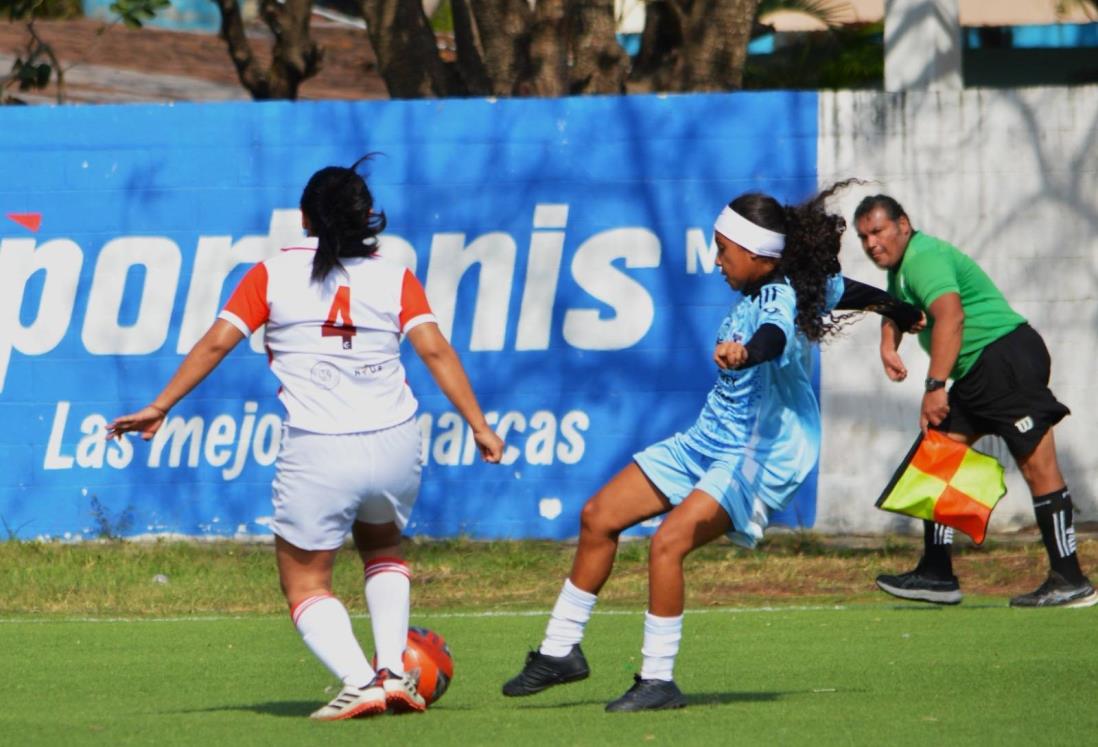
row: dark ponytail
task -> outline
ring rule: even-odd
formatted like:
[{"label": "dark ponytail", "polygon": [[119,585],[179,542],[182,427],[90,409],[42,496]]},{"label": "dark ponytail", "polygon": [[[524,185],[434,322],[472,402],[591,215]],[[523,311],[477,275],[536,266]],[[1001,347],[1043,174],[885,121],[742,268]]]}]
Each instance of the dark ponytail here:
[{"label": "dark ponytail", "polygon": [[804,203],[784,206],[768,195],[753,193],[742,195],[729,203],[732,209],[755,224],[785,235],[785,246],[776,271],[787,279],[796,294],[796,327],[807,339],[818,342],[838,330],[840,324],[825,312],[827,278],[842,271],[838,257],[846,222],[841,216],[827,211],[824,202],[837,191],[858,180],[838,182]]},{"label": "dark ponytail", "polygon": [[342,267],[341,259],[373,256],[378,250],[377,236],[384,230],[387,223],[384,212],[373,212],[374,199],[365,181],[357,171],[358,167],[371,156],[367,155],[357,161],[349,168],[331,166],[317,171],[310,179],[303,191],[300,201],[300,208],[308,220],[312,234],[318,238],[318,246],[313,262],[311,277],[316,282],[323,281],[334,268]]}]

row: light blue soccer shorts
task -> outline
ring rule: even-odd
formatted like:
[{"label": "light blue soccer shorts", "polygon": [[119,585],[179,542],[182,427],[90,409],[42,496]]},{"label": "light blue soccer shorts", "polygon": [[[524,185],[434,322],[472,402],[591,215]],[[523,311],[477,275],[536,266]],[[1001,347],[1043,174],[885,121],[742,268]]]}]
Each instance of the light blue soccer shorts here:
[{"label": "light blue soccer shorts", "polygon": [[681,433],[656,443],[633,455],[633,459],[643,472],[670,501],[674,505],[680,504],[692,490],[700,490],[714,498],[731,519],[734,527],[725,534],[733,543],[748,548],[754,548],[767,527],[770,508],[756,496],[752,496],[738,478],[741,470],[727,461],[707,457],[684,444]]}]

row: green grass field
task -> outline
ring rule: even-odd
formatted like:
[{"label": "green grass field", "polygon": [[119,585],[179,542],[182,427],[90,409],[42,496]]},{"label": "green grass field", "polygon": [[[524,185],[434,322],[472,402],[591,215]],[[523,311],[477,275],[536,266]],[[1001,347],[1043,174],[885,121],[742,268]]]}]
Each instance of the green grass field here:
[{"label": "green grass field", "polygon": [[[525,609],[481,608],[456,593],[452,607],[413,610],[413,622],[443,632],[455,653],[456,674],[449,692],[425,714],[325,724],[311,722],[306,714],[333,695],[334,682],[303,646],[286,614],[252,610],[233,615],[206,611],[162,617],[110,617],[111,605],[101,606],[93,618],[57,607],[57,591],[43,580],[40,594],[54,601],[49,613],[34,612],[33,595],[24,597],[23,612],[9,605],[0,611],[0,745],[119,744],[237,745],[446,744],[491,745],[722,744],[901,745],[958,744],[1087,744],[1098,731],[1098,710],[1093,705],[1098,679],[1098,609],[1026,611],[1008,609],[1002,597],[971,593],[954,609],[898,603],[868,590],[839,603],[783,597],[778,605],[733,606],[692,596],[675,676],[690,702],[682,712],[607,715],[602,707],[626,689],[639,665],[643,604],[620,602],[595,613],[584,646],[593,670],[590,679],[520,700],[501,697],[500,684],[519,669],[527,649],[540,641],[551,596],[539,592]],[[161,551],[107,545],[57,550],[77,567],[101,559],[92,588],[128,588],[120,570],[112,583],[104,579],[103,567],[123,556],[133,578],[147,579],[143,557],[155,568],[189,553],[269,556],[269,550],[166,548]],[[50,549],[0,547],[0,581],[48,579],[58,560]],[[846,556],[853,564],[907,563],[888,554]],[[559,565],[559,555],[530,553],[533,574],[549,575],[539,564]],[[256,559],[244,561],[244,573],[254,565],[257,579],[273,583],[273,569]],[[721,561],[716,550],[693,569],[701,576]],[[369,620],[356,616],[355,626],[369,651]],[[769,562],[792,562],[803,555],[777,550]],[[84,600],[81,580],[69,580],[74,599]],[[628,579],[641,556],[618,569]],[[173,592],[154,588],[157,600]],[[222,578],[222,595],[233,586]],[[429,556],[419,560],[433,573]],[[361,598],[346,597],[361,610]]]}]

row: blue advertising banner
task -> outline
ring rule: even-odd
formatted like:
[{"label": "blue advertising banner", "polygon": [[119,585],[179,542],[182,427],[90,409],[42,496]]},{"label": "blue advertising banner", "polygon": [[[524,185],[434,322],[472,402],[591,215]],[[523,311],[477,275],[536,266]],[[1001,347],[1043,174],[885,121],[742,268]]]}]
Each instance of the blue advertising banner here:
[{"label": "blue advertising banner", "polygon": [[[721,207],[743,191],[762,190],[788,202],[808,196],[816,185],[817,99],[813,92],[524,100],[470,100],[4,108],[0,113],[0,411],[0,516],[6,536],[64,538],[157,534],[240,537],[268,534],[270,485],[283,415],[257,333],[177,407],[156,439],[105,442],[105,423],[150,401],[212,321],[247,267],[303,237],[297,203],[308,176],[326,164],[348,165],[369,152],[368,180],[389,221],[381,250],[417,271],[443,330],[459,352],[489,419],[509,444],[502,466],[482,464],[464,425],[410,350],[404,359],[419,405],[426,473],[408,534],[484,538],[566,538],[576,536],[582,503],[638,449],[692,424],[716,375],[711,356],[717,326],[736,299],[713,266],[710,226]],[[776,523],[811,527],[815,516],[815,476]]]}]

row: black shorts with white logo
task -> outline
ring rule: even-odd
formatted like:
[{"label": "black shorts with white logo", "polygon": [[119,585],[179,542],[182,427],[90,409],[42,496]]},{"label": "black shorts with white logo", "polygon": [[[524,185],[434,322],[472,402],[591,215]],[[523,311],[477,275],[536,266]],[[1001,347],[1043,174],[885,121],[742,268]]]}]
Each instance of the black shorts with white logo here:
[{"label": "black shorts with white logo", "polygon": [[1016,460],[1032,453],[1046,432],[1071,412],[1057,399],[1048,387],[1051,363],[1049,353],[1040,335],[1029,324],[1023,324],[987,346],[967,374],[953,384],[948,393],[950,413],[936,429],[973,436],[997,435],[1003,438]]}]

